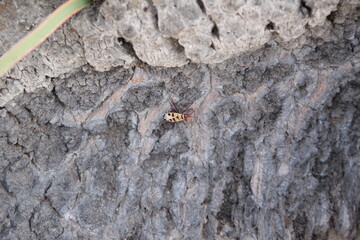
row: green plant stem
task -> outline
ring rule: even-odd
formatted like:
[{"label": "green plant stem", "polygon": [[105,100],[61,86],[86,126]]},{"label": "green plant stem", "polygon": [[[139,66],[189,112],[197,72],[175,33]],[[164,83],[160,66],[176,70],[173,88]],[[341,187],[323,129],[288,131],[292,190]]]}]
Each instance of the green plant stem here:
[{"label": "green plant stem", "polygon": [[14,46],[0,58],[0,77],[4,74],[9,70],[18,62],[33,50],[39,45],[51,34],[68,19],[82,9],[90,4],[91,4],[92,0],[69,0],[63,4],[59,7],[41,23],[41,24],[22,39]]}]

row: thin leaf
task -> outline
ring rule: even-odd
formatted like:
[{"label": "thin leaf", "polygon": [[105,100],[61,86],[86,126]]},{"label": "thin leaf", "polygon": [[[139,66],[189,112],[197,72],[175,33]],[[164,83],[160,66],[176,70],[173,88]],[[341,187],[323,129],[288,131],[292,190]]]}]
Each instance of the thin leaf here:
[{"label": "thin leaf", "polygon": [[14,65],[27,55],[39,45],[51,34],[68,19],[76,13],[85,7],[91,4],[92,0],[69,0],[59,7],[50,15],[36,28],[21,40],[0,58],[0,77],[13,67]]}]

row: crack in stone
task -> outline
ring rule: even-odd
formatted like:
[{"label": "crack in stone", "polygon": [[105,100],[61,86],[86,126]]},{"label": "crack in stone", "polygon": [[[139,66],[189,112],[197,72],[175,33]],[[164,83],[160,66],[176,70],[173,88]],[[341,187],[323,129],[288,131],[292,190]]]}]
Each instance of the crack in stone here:
[{"label": "crack in stone", "polygon": [[266,30],[273,31],[275,27],[275,24],[271,21],[269,19],[268,23],[265,28]]},{"label": "crack in stone", "polygon": [[34,210],[31,214],[31,215],[28,221],[30,231],[34,233],[36,237],[37,236],[38,238],[38,235],[34,229],[33,230],[32,223],[31,222],[34,217],[35,213]]},{"label": "crack in stone", "polygon": [[203,13],[206,15],[206,8],[202,0],[196,0],[196,2]]},{"label": "crack in stone", "polygon": [[15,114],[14,114],[5,107],[6,108],[4,108],[7,113],[9,116],[9,117],[14,119],[18,125],[21,125],[21,122]]},{"label": "crack in stone", "polygon": [[155,28],[158,32],[159,30],[159,23],[158,12],[156,7],[153,1],[151,0],[146,0],[150,6],[151,7],[151,11],[153,15],[155,22]]},{"label": "crack in stone", "polygon": [[[53,94],[55,101],[56,102],[60,104],[60,106],[64,107],[65,109],[66,107],[66,106],[64,102],[60,99],[55,89],[55,84],[53,83],[54,85],[54,86],[51,92]],[[53,81],[51,78],[51,82],[53,82]]]},{"label": "crack in stone", "polygon": [[126,50],[128,54],[133,56],[139,60],[140,62],[140,60],[135,51],[133,45],[129,40],[128,42],[125,38],[121,37],[118,37],[117,40]]},{"label": "crack in stone", "polygon": [[213,36],[217,38],[219,41],[220,39],[220,37],[219,30],[216,23],[212,18],[213,17],[209,16],[209,20],[214,24],[211,31],[212,35]]},{"label": "crack in stone", "polygon": [[300,3],[300,8],[299,6],[300,11],[303,15],[305,17],[311,17],[312,15],[312,8],[308,6],[305,0],[301,0]]},{"label": "crack in stone", "polygon": [[[218,27],[216,23],[212,18],[211,15],[207,15],[206,8],[204,2],[201,0],[196,0],[197,5],[198,5],[201,10],[208,18],[213,24],[213,26],[211,32],[212,36],[216,37],[219,41],[220,40],[220,36]],[[215,50],[216,50],[213,43],[209,46]]]},{"label": "crack in stone", "polygon": [[184,46],[181,45],[179,41],[180,40],[172,37],[167,38],[173,43],[178,52],[180,52],[184,54],[185,56],[185,50]]}]

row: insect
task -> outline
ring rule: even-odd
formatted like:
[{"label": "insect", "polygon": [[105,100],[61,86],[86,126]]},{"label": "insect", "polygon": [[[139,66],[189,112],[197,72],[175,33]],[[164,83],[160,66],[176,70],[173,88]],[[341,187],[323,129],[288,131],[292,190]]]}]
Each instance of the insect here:
[{"label": "insect", "polygon": [[182,112],[178,110],[178,109],[171,98],[170,99],[169,101],[171,106],[171,111],[166,113],[165,113],[163,117],[165,121],[162,122],[179,122],[184,121],[184,123],[186,123],[188,118],[192,117],[193,118],[197,118],[191,114],[195,111],[191,111],[190,113],[185,113],[188,111],[192,104],[191,104],[183,111]]}]

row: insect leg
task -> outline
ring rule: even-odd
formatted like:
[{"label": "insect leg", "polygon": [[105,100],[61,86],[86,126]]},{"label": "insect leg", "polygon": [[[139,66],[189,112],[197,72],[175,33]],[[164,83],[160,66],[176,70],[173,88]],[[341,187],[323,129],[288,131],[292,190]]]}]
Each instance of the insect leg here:
[{"label": "insect leg", "polygon": [[170,96],[170,100],[169,101],[172,108],[171,110],[179,113],[180,112],[177,108],[171,97]]}]

